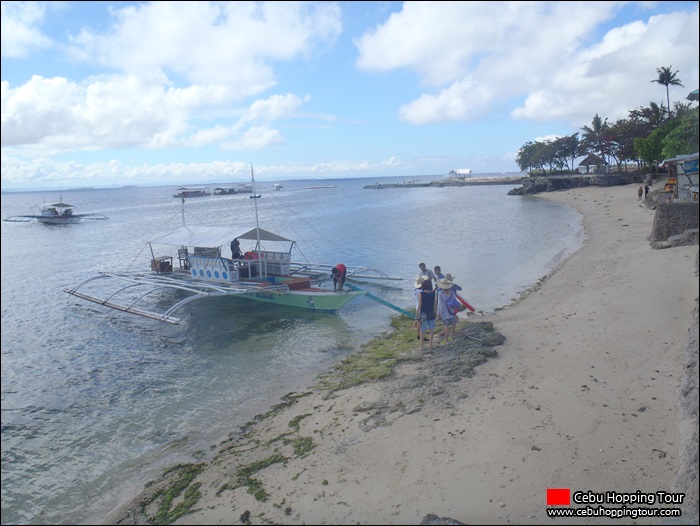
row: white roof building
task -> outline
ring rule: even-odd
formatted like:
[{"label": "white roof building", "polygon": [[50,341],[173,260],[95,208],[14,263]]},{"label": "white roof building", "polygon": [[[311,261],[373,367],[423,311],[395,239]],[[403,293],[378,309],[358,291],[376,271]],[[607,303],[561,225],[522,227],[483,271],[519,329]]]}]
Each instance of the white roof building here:
[{"label": "white roof building", "polygon": [[467,168],[465,169],[456,169],[452,170],[448,173],[448,177],[452,178],[463,179],[469,177],[471,177],[472,171],[472,170]]}]

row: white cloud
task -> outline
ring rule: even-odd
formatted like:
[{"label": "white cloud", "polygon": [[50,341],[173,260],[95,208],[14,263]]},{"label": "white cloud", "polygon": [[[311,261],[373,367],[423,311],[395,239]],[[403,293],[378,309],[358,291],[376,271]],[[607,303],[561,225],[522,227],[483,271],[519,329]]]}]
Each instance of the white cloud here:
[{"label": "white cloud", "polygon": [[611,30],[599,41],[596,33],[626,2],[408,2],[383,24],[366,33],[355,42],[359,51],[358,66],[361,70],[387,72],[404,69],[416,72],[426,86],[434,88],[399,109],[400,119],[417,125],[449,121],[473,121],[495,111],[497,102],[525,100],[522,107],[510,107],[513,118],[544,121],[560,119],[573,125],[587,122],[595,112],[614,120],[625,117],[630,110],[653,101],[660,102],[663,94],[658,85],[638,81],[655,78],[655,68],[670,65],[684,73],[682,79],[696,86],[698,79],[698,10],[691,15],[680,12],[637,21]]},{"label": "white cloud", "polygon": [[292,94],[275,95],[265,100],[261,100],[255,101],[241,119],[239,123],[254,122],[270,122],[289,117],[294,116],[301,105],[310,100],[309,96],[302,98]]},{"label": "white cloud", "polygon": [[483,117],[486,112],[486,108],[490,107],[493,96],[484,86],[476,83],[469,79],[465,79],[450,86],[436,95],[423,95],[418,99],[400,108],[399,115],[401,119],[412,124],[420,125],[434,122],[455,121],[462,120],[466,121],[473,120]]},{"label": "white cloud", "polygon": [[[57,152],[131,147],[160,148],[189,145],[200,146],[239,137],[222,148],[259,148],[282,141],[280,133],[266,127],[275,120],[292,117],[302,104],[310,100],[293,94],[277,95],[254,102],[245,113],[234,106],[237,102],[270,88],[276,82],[270,63],[309,56],[331,44],[340,32],[340,10],[335,2],[262,4],[243,2],[154,2],[113,9],[114,25],[105,33],[84,30],[73,39],[70,50],[74,58],[106,66],[119,72],[92,77],[78,83],[61,77],[49,78],[35,76],[23,85],[13,88],[4,80],[2,86],[2,147],[18,147],[43,155]],[[41,21],[39,5],[16,6],[11,2],[15,29]],[[208,121],[231,119],[231,126],[218,122],[207,129]],[[3,28],[6,7],[3,1]]]},{"label": "white cloud", "polygon": [[222,145],[222,150],[257,150],[269,147],[283,141],[283,139],[279,131],[265,126],[255,126],[245,131],[240,139]]},{"label": "white cloud", "polygon": [[1,134],[3,146],[23,146],[53,150],[70,150],[116,148],[139,146],[151,148],[173,146],[182,142],[189,127],[188,122],[193,112],[226,102],[226,91],[216,86],[195,86],[184,88],[166,87],[167,81],[162,74],[155,72],[150,75],[103,76],[90,79],[82,85],[60,77],[48,79],[36,75],[22,86],[12,90],[6,81],[2,83],[2,125]]},{"label": "white cloud", "polygon": [[19,58],[26,56],[32,51],[52,46],[51,40],[42,33],[39,27],[44,18],[46,4],[32,1],[2,1],[0,5],[0,24],[1,52],[3,57]]},{"label": "white cloud", "polygon": [[103,34],[85,30],[73,38],[72,52],[75,57],[128,73],[163,69],[188,82],[200,84],[225,84],[240,97],[257,94],[277,83],[270,61],[286,61],[312,54],[333,43],[341,31],[340,10],[336,3],[280,2],[265,3],[247,2],[152,2],[112,10],[116,21],[110,32]]},{"label": "white cloud", "polygon": [[[636,22],[611,30],[601,42],[580,51],[573,60],[559,69],[548,88],[532,91],[522,107],[513,110],[513,116],[519,119],[548,120],[560,118],[575,122],[589,122],[594,112],[612,121],[627,117],[630,110],[653,102],[666,104],[665,87],[649,81],[657,79],[656,68],[661,66],[670,67],[683,72],[681,79],[686,86],[697,85],[698,73],[698,10],[690,17],[679,14],[652,17],[648,23]],[[674,49],[672,56],[667,53],[668,49]]]}]

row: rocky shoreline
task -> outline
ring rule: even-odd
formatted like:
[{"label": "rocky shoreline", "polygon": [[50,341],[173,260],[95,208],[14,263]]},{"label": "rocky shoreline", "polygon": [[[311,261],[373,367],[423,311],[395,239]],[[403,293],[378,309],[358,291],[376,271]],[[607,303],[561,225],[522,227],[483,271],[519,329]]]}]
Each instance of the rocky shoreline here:
[{"label": "rocky shoreline", "polygon": [[543,177],[537,176],[523,177],[521,180],[523,187],[510,190],[507,195],[532,195],[540,193],[557,191],[590,186],[613,186],[633,184],[642,184],[650,178],[650,175],[637,172],[630,172],[627,173],[554,176]]}]

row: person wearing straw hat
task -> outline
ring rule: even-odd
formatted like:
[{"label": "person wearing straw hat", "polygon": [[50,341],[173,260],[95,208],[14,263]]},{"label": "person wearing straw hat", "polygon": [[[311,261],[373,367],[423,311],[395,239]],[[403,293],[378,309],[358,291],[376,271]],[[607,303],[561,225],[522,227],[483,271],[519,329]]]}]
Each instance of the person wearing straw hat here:
[{"label": "person wearing straw hat", "polygon": [[446,273],[444,277],[445,278],[453,283],[452,288],[452,289],[455,293],[455,294],[462,290],[462,287],[455,283],[454,284],[454,279],[451,273]]},{"label": "person wearing straw hat", "polygon": [[448,342],[450,338],[454,338],[458,319],[457,314],[460,304],[456,297],[456,293],[453,289],[453,282],[445,277],[437,282],[438,291],[437,296],[437,314],[444,324],[444,343]]}]

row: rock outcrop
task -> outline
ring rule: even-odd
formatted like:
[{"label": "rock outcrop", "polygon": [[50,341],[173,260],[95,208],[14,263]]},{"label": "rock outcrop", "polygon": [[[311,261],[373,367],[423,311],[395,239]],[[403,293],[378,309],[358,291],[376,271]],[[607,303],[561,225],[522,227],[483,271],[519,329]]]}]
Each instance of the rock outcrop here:
[{"label": "rock outcrop", "polygon": [[611,186],[642,183],[646,178],[646,174],[636,173],[594,174],[596,175],[573,175],[541,177],[524,177],[521,181],[523,185],[521,188],[516,188],[509,191],[507,195],[531,195],[539,193],[556,191],[589,186]]}]

